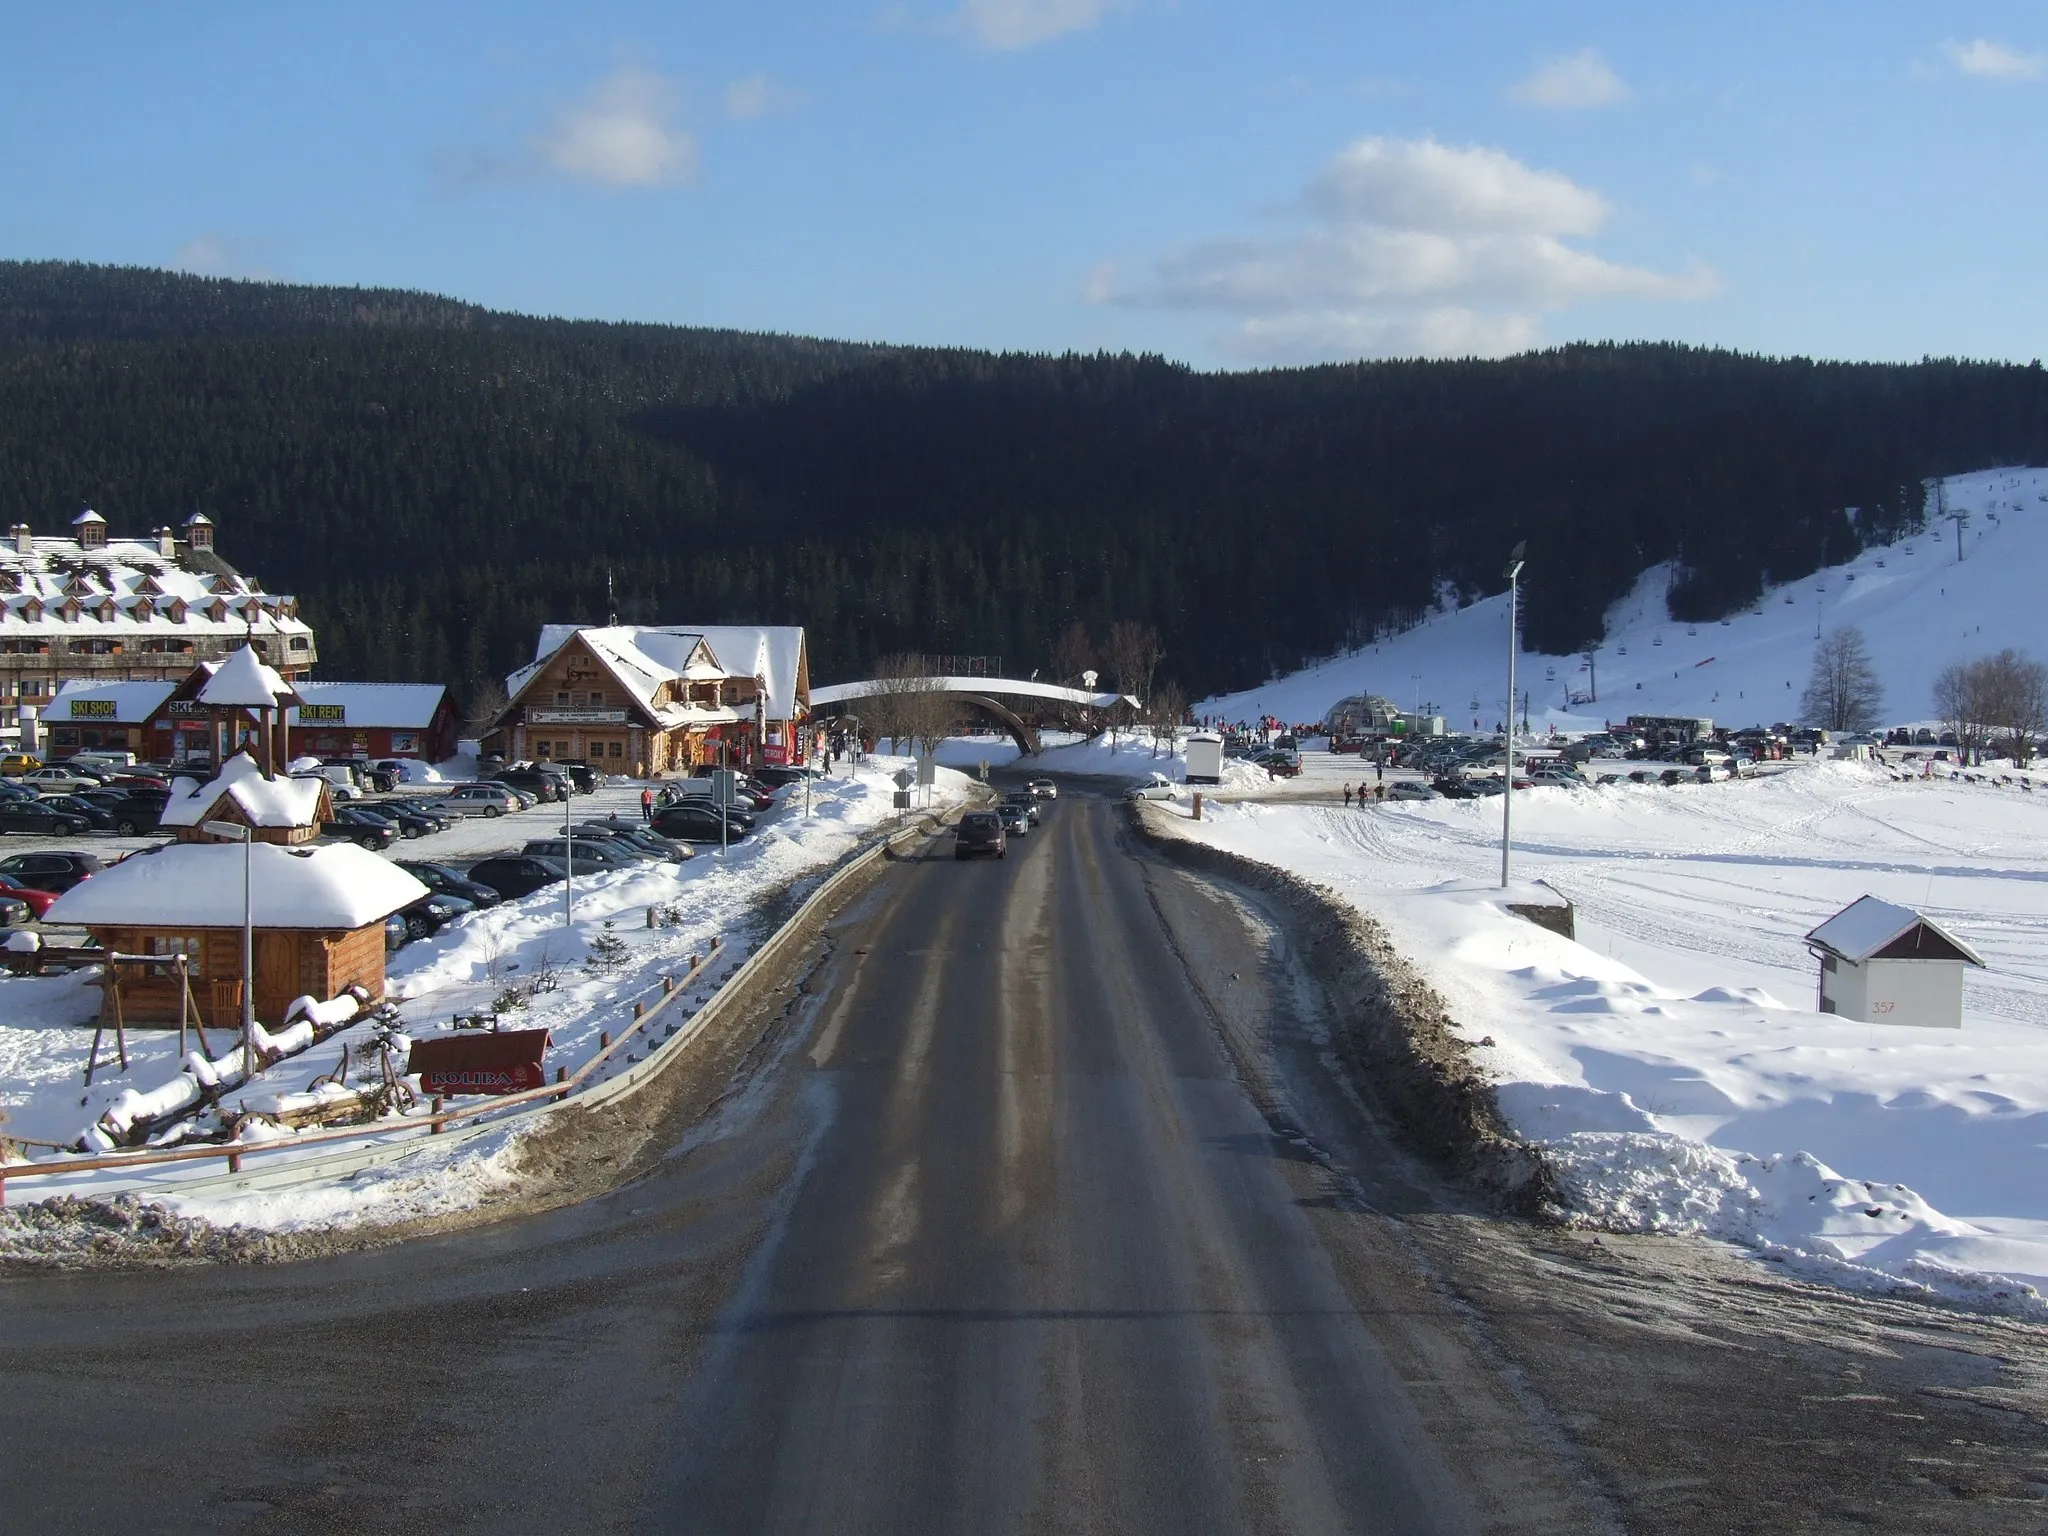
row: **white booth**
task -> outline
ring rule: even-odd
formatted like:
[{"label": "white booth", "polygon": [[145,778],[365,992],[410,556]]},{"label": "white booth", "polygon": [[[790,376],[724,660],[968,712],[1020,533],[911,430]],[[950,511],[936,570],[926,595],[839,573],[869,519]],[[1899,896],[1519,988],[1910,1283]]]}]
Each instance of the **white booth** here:
[{"label": "white booth", "polygon": [[1185,781],[1191,785],[1219,785],[1222,781],[1223,743],[1220,735],[1209,732],[1194,732],[1187,739]]},{"label": "white booth", "polygon": [[1920,914],[1866,895],[1805,936],[1810,950],[1820,959],[1819,1010],[1861,1022],[1960,1029],[1963,973],[1968,966],[1983,968],[1984,962],[1971,948]]}]

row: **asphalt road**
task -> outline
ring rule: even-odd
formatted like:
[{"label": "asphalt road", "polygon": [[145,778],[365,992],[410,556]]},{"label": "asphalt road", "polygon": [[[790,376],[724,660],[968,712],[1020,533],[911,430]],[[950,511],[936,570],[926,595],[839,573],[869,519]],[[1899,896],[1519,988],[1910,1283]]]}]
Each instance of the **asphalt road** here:
[{"label": "asphalt road", "polygon": [[0,1283],[0,1530],[1333,1531],[1598,1530],[1566,1453],[1446,1297],[1396,1219],[1446,1202],[1323,1065],[1317,1006],[1276,937],[1235,901],[1124,846],[1113,802],[1070,796],[1001,863],[955,864],[946,843],[892,871],[840,917],[712,1118],[675,1131],[675,1153],[615,1194],[544,1215],[298,1265],[18,1279]]}]

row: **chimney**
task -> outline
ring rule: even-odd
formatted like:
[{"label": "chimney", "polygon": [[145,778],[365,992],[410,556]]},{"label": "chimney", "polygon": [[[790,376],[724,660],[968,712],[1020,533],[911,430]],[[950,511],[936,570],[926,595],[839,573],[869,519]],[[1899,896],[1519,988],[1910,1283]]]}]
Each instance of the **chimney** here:
[{"label": "chimney", "polygon": [[11,527],[10,534],[16,552],[25,555],[33,553],[33,539],[29,525],[25,523],[19,523]]},{"label": "chimney", "polygon": [[106,547],[107,527],[105,519],[94,510],[87,508],[71,521],[80,549],[97,549]]},{"label": "chimney", "polygon": [[184,524],[188,544],[193,551],[212,551],[214,547],[214,524],[203,512],[195,512]]},{"label": "chimney", "polygon": [[165,558],[175,557],[175,533],[169,526],[165,525],[153,530],[153,536],[159,555]]}]

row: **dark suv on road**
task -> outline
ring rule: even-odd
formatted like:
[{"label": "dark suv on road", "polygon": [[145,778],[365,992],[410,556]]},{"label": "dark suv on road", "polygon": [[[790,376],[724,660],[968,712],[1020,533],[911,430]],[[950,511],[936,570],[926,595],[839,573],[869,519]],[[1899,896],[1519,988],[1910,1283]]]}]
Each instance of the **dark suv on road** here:
[{"label": "dark suv on road", "polygon": [[979,856],[1007,857],[1007,836],[1003,818],[995,811],[972,811],[962,816],[956,832],[956,860]]}]

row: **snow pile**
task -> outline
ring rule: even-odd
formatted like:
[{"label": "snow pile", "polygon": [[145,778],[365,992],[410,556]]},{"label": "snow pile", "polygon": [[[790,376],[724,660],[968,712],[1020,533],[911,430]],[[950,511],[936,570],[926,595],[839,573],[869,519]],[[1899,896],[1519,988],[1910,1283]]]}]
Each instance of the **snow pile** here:
[{"label": "snow pile", "polygon": [[938,763],[973,774],[984,760],[992,767],[1012,767],[1031,773],[1059,773],[1142,781],[1155,771],[1179,781],[1184,775],[1185,739],[1172,750],[1157,746],[1147,737],[1122,731],[1113,744],[1107,732],[1093,737],[1071,732],[1041,731],[1041,752],[1026,757],[1006,735],[962,736],[942,743],[936,755]]},{"label": "snow pile", "polygon": [[[1516,796],[1516,891],[1498,890],[1500,803],[1437,801],[1359,809],[1250,802],[1214,805],[1180,831],[1321,882],[1374,918],[1445,999],[1516,1132],[1547,1149],[1585,1218],[1629,1229],[1701,1232],[1856,1284],[1889,1281],[2030,1308],[2026,1286],[2048,1288],[2048,803],[1999,785],[1894,779],[1870,764],[1821,762],[1764,779],[1711,785],[1534,790]],[[1865,893],[1923,912],[1983,952],[1989,970],[1968,973],[1962,1031],[1868,1025],[1815,1011],[1816,967],[1802,936]],[[1577,904],[1577,943],[1508,912],[1512,900],[1556,900],[1553,889]]]},{"label": "snow pile", "polygon": [[[2048,469],[1989,470],[1946,481],[1948,508],[1965,514],[1960,564],[1954,526],[1936,526],[1932,493],[1927,531],[1767,592],[1754,606],[1718,622],[1687,624],[1671,620],[1666,603],[1671,567],[1653,566],[1610,611],[1592,671],[1580,657],[1524,653],[1516,684],[1531,695],[1530,720],[1537,729],[1594,730],[1634,713],[1706,716],[1737,727],[1794,718],[1818,631],[1849,624],[1861,628],[1884,689],[1887,720],[1916,722],[1932,715],[1932,680],[1947,663],[2013,647],[2040,655],[2039,573],[2048,566]],[[1290,722],[1318,722],[1341,697],[1373,692],[1407,704],[1418,696],[1453,729],[1495,729],[1505,713],[1506,593],[1431,617],[1370,647],[1238,693],[1203,701],[1196,712],[1233,721],[1269,714]],[[1567,694],[1597,694],[1597,703],[1568,705]]]}]

